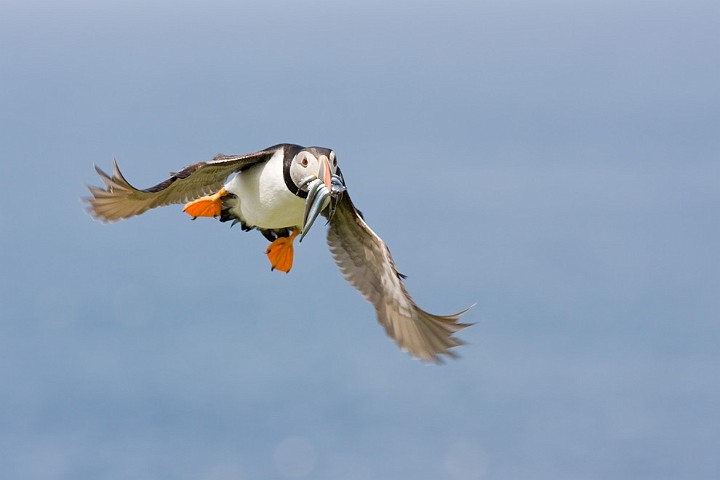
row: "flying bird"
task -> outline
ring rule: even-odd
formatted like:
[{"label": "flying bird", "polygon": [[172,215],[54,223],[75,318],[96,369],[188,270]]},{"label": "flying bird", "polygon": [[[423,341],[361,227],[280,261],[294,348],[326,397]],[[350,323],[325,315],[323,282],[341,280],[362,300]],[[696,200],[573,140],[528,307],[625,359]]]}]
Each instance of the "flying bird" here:
[{"label": "flying bird", "polygon": [[184,211],[192,217],[214,217],[223,222],[239,223],[244,231],[258,230],[271,242],[266,251],[272,269],[289,273],[293,263],[295,238],[303,239],[319,215],[328,218],[327,242],[331,253],[342,274],[375,308],[379,322],[402,349],[420,360],[442,362],[442,355],[457,357],[452,348],[463,344],[454,334],[469,325],[458,321],[467,309],[455,314],[443,316],[430,314],[418,307],[403,285],[404,274],[399,273],[385,243],[365,222],[363,216],[351,201],[334,151],[327,148],[280,144],[254,153],[239,155],[218,155],[210,161],[195,163],[184,168],[157,185],[144,189],[135,188],[124,177],[115,161],[112,176],[95,167],[106,187],[88,186],[92,196],[84,199],[89,205],[87,210],[98,220],[110,222],[134,216],[156,207],[185,203]]}]

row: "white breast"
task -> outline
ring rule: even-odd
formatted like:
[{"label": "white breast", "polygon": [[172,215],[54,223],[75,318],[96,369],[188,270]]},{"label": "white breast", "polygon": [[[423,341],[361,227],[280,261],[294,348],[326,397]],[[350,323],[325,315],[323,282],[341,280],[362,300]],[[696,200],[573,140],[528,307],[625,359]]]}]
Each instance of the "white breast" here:
[{"label": "white breast", "polygon": [[289,227],[302,227],[305,200],[291,193],[286,186],[283,175],[283,152],[280,148],[267,162],[252,167],[230,179],[224,187],[227,191],[236,195],[238,199],[237,205],[231,209],[231,213],[241,218],[246,225],[267,229],[279,229]]}]

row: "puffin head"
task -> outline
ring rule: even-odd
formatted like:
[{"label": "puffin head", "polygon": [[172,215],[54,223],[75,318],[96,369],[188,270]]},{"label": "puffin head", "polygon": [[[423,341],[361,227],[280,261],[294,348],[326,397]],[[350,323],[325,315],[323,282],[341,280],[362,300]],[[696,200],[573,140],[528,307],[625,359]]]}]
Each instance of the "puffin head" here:
[{"label": "puffin head", "polygon": [[333,150],[320,147],[309,147],[301,150],[293,157],[288,170],[291,181],[297,189],[297,194],[306,197],[305,209],[302,232],[300,242],[307,233],[317,217],[328,207],[332,208],[331,199],[339,196],[345,191],[345,187],[341,172],[338,168],[336,155]]}]

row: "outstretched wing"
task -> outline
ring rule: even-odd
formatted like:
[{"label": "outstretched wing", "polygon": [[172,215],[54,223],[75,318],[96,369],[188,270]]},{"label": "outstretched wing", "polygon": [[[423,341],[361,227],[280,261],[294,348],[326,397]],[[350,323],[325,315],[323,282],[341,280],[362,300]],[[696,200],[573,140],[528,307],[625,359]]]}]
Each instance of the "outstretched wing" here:
[{"label": "outstretched wing", "polygon": [[402,275],[398,273],[389,250],[383,240],[373,232],[360,215],[345,191],[330,219],[330,226],[327,239],[330,250],[345,279],[355,287],[364,297],[374,305],[379,320],[389,336],[393,338],[402,349],[423,360],[441,362],[441,355],[456,356],[451,348],[461,345],[462,341],[451,336],[469,325],[457,322],[466,310],[453,315],[441,316],[430,314],[417,306],[403,285]]},{"label": "outstretched wing", "polygon": [[152,208],[172,204],[183,203],[217,192],[222,187],[228,176],[253,164],[266,161],[276,152],[276,147],[258,152],[244,155],[218,155],[212,160],[189,165],[157,185],[146,189],[136,189],[124,178],[115,160],[112,177],[96,166],[96,170],[105,184],[105,188],[92,186],[88,187],[93,196],[83,199],[89,203],[88,211],[96,218],[105,221],[114,221],[140,214]]}]

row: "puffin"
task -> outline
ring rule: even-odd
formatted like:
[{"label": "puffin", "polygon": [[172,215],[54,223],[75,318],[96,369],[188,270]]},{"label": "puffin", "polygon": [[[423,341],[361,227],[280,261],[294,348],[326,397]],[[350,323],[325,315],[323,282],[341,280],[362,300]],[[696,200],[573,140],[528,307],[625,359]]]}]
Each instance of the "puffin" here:
[{"label": "puffin", "polygon": [[460,317],[472,307],[451,315],[434,315],[418,307],[402,283],[406,276],[399,272],[385,242],[369,227],[349,196],[334,150],[322,147],[305,147],[293,144],[283,143],[253,153],[238,155],[216,155],[212,160],[195,163],[181,169],[157,185],[142,190],[133,186],[125,179],[114,159],[112,176],[94,166],[105,187],[87,186],[92,196],[84,198],[89,213],[97,220],[111,222],[141,214],[153,208],[174,204],[185,204],[183,209],[193,220],[199,217],[209,217],[240,225],[243,231],[258,230],[270,243],[265,251],[272,269],[288,273],[292,267],[294,256],[294,240],[302,241],[320,215],[328,220],[327,243],[331,254],[345,279],[375,307],[378,321],[400,349],[423,361],[441,363],[445,357],[456,358],[457,354],[452,349],[464,343],[453,335],[471,324],[460,323]]}]

